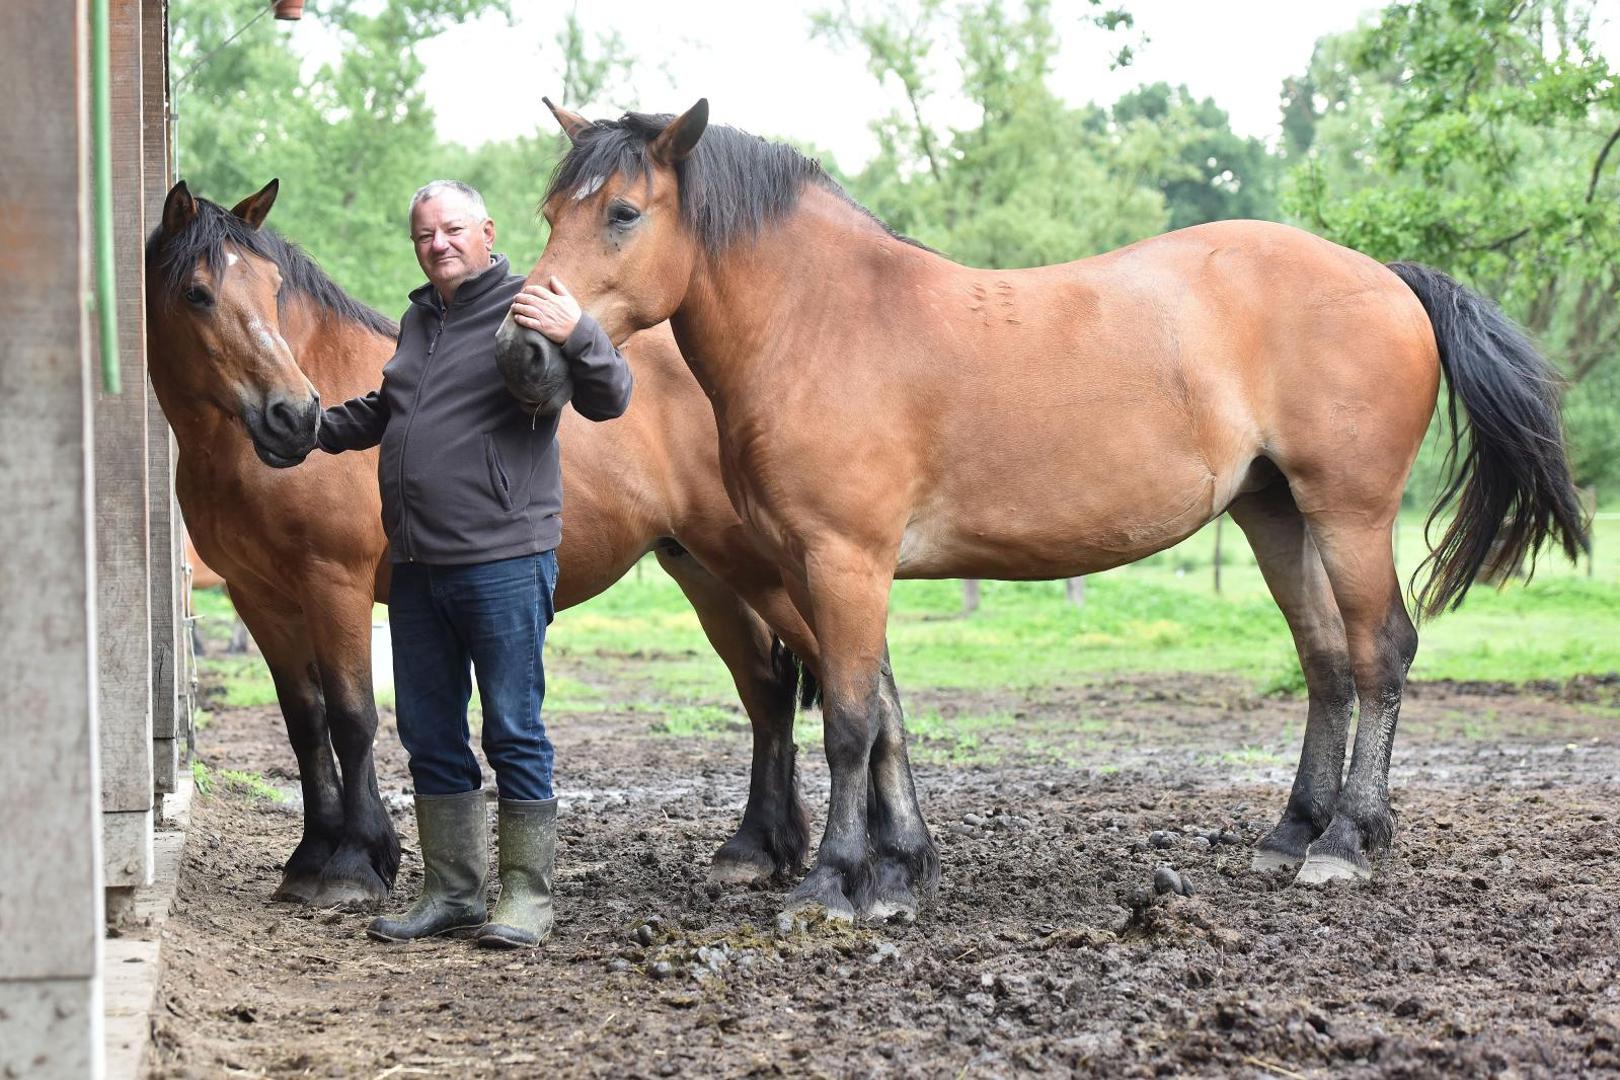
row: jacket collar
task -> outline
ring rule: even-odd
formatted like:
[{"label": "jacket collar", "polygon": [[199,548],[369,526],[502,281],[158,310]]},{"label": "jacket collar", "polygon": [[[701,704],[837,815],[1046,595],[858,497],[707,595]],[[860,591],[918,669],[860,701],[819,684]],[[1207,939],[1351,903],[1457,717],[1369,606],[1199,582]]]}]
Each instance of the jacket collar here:
[{"label": "jacket collar", "polygon": [[[510,272],[509,261],[505,255],[497,253],[492,256],[490,266],[462,282],[457,288],[450,306],[455,307],[465,306],[475,301],[502,282]],[[412,291],[408,296],[412,303],[422,305],[436,312],[443,310],[444,306],[435,287],[429,282]]]}]

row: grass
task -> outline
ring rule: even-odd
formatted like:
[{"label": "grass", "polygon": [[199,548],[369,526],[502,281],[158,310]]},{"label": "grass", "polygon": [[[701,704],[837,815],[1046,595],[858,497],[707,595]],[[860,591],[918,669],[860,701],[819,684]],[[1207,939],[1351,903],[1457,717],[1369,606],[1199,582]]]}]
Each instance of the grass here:
[{"label": "grass", "polygon": [[[891,598],[890,645],[902,689],[1015,691],[1081,683],[1110,674],[1149,672],[1222,672],[1246,678],[1262,693],[1297,694],[1304,690],[1287,626],[1271,600],[1241,532],[1228,522],[1222,529],[1222,592],[1213,592],[1213,526],[1174,549],[1138,563],[1088,578],[1085,607],[1073,607],[1057,582],[984,582],[980,610],[963,618],[961,585],[953,580],[896,582]],[[1595,563],[1576,567],[1548,557],[1528,585],[1516,581],[1502,591],[1477,586],[1461,609],[1420,627],[1421,645],[1411,678],[1524,682],[1620,671],[1620,519],[1596,522]],[[548,677],[547,708],[552,714],[638,707],[576,673],[602,671],[604,685],[617,686],[631,668],[661,732],[704,735],[741,726],[730,675],[709,647],[696,617],[671,579],[647,567],[582,606],[562,613],[548,634],[548,657],[566,658],[571,674]],[[257,656],[206,660],[215,708],[274,704],[274,690]],[[945,756],[973,754],[973,725],[995,724],[998,716],[943,718],[911,716],[911,729]],[[1424,554],[1420,519],[1412,517],[1399,530],[1398,567],[1408,576]],[[806,742],[819,744],[819,722],[800,727]],[[228,607],[204,612],[227,626]],[[393,704],[386,690],[378,704]]]},{"label": "grass", "polygon": [[209,796],[216,793],[241,795],[251,800],[261,800],[278,803],[285,801],[284,793],[257,773],[240,770],[212,770],[203,760],[193,760],[190,765],[196,790],[200,795]]}]

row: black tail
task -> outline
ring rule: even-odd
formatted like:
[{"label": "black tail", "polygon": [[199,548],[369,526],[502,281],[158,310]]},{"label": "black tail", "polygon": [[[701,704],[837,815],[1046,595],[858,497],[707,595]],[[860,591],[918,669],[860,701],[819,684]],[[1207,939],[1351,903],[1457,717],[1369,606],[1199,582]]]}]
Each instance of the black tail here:
[{"label": "black tail", "polygon": [[781,639],[772,636],[772,665],[779,685],[789,688],[796,694],[800,708],[807,709],[820,703],[820,686],[815,676]]},{"label": "black tail", "polygon": [[[1495,304],[1436,270],[1409,262],[1387,264],[1414,292],[1430,317],[1448,384],[1447,410],[1452,432],[1445,463],[1450,478],[1428,519],[1430,526],[1453,502],[1457,508],[1442,538],[1417,571],[1430,570],[1418,599],[1419,613],[1428,618],[1459,605],[1481,570],[1488,579],[1499,582],[1528,556],[1532,559],[1544,543],[1554,539],[1572,560],[1588,546],[1586,524],[1568,468],[1560,418],[1560,376],[1526,336]],[[1457,453],[1464,444],[1457,414],[1459,396],[1467,422],[1466,449],[1458,468]]]}]

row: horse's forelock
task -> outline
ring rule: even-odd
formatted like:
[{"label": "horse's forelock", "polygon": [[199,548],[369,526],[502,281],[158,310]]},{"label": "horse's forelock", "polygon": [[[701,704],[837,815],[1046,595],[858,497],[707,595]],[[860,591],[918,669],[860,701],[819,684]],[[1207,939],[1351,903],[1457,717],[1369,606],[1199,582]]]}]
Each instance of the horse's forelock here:
[{"label": "horse's forelock", "polygon": [[[815,161],[787,144],[772,142],[724,125],[710,125],[690,155],[675,166],[682,219],[693,237],[713,255],[739,240],[750,240],[794,208],[807,184],[814,184],[837,194],[897,239],[923,247],[894,231],[854,200]],[[672,114],[627,113],[617,121],[596,121],[582,131],[554,170],[541,206],[560,193],[577,200],[591,193],[591,186],[617,176],[649,178],[654,165],[647,148],[675,118]]]},{"label": "horse's forelock", "polygon": [[146,263],[161,284],[164,302],[172,303],[188,286],[193,268],[201,261],[215,274],[227,263],[227,245],[233,245],[275,264],[282,275],[285,286],[342,317],[385,336],[398,336],[395,323],[352,297],[328,277],[304,251],[268,227],[256,229],[220,205],[198,197],[195,216],[179,231],[167,234],[160,226],[148,239]]}]

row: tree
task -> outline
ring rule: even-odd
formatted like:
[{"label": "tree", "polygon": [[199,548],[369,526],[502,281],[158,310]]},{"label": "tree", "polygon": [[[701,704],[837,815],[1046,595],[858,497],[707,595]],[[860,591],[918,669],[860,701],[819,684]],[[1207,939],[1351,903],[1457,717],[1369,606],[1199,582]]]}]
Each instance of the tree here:
[{"label": "tree", "polygon": [[1590,37],[1593,5],[1583,0],[1419,0],[1389,6],[1373,24],[1319,44],[1308,73],[1284,87],[1285,129],[1294,166],[1285,185],[1284,208],[1304,225],[1380,259],[1413,258],[1439,266],[1496,298],[1543,342],[1573,384],[1565,403],[1578,481],[1620,481],[1620,461],[1586,448],[1617,445],[1614,359],[1620,345],[1620,152],[1620,81]]},{"label": "tree", "polygon": [[[811,32],[835,42],[864,49],[873,77],[896,87],[905,104],[876,124],[880,153],[850,180],[853,193],[893,226],[967,263],[992,267],[1016,267],[1063,261],[1104,250],[1162,230],[1167,220],[1163,194],[1144,180],[1132,159],[1132,139],[1093,122],[1092,110],[1068,108],[1046,85],[1059,38],[1047,0],[1030,0],[1016,16],[999,0],[981,0],[948,12],[941,0],[925,0],[909,12],[892,5],[873,15],[859,15],[851,6],[814,16]],[[940,56],[953,57],[963,74],[962,92],[978,109],[980,122],[966,130],[941,127],[928,119],[929,103],[937,91],[929,76]],[[1107,32],[1130,25],[1123,13],[1104,10],[1093,0],[1089,21]]]},{"label": "tree", "polygon": [[1160,167],[1149,179],[1162,191],[1170,214],[1169,227],[1180,228],[1204,222],[1237,218],[1271,218],[1275,213],[1275,183],[1278,162],[1259,139],[1240,137],[1231,130],[1228,115],[1210,98],[1195,100],[1184,85],[1174,88],[1162,82],[1128,92],[1112,107],[1111,118],[1114,125],[1154,128],[1165,149]]}]

